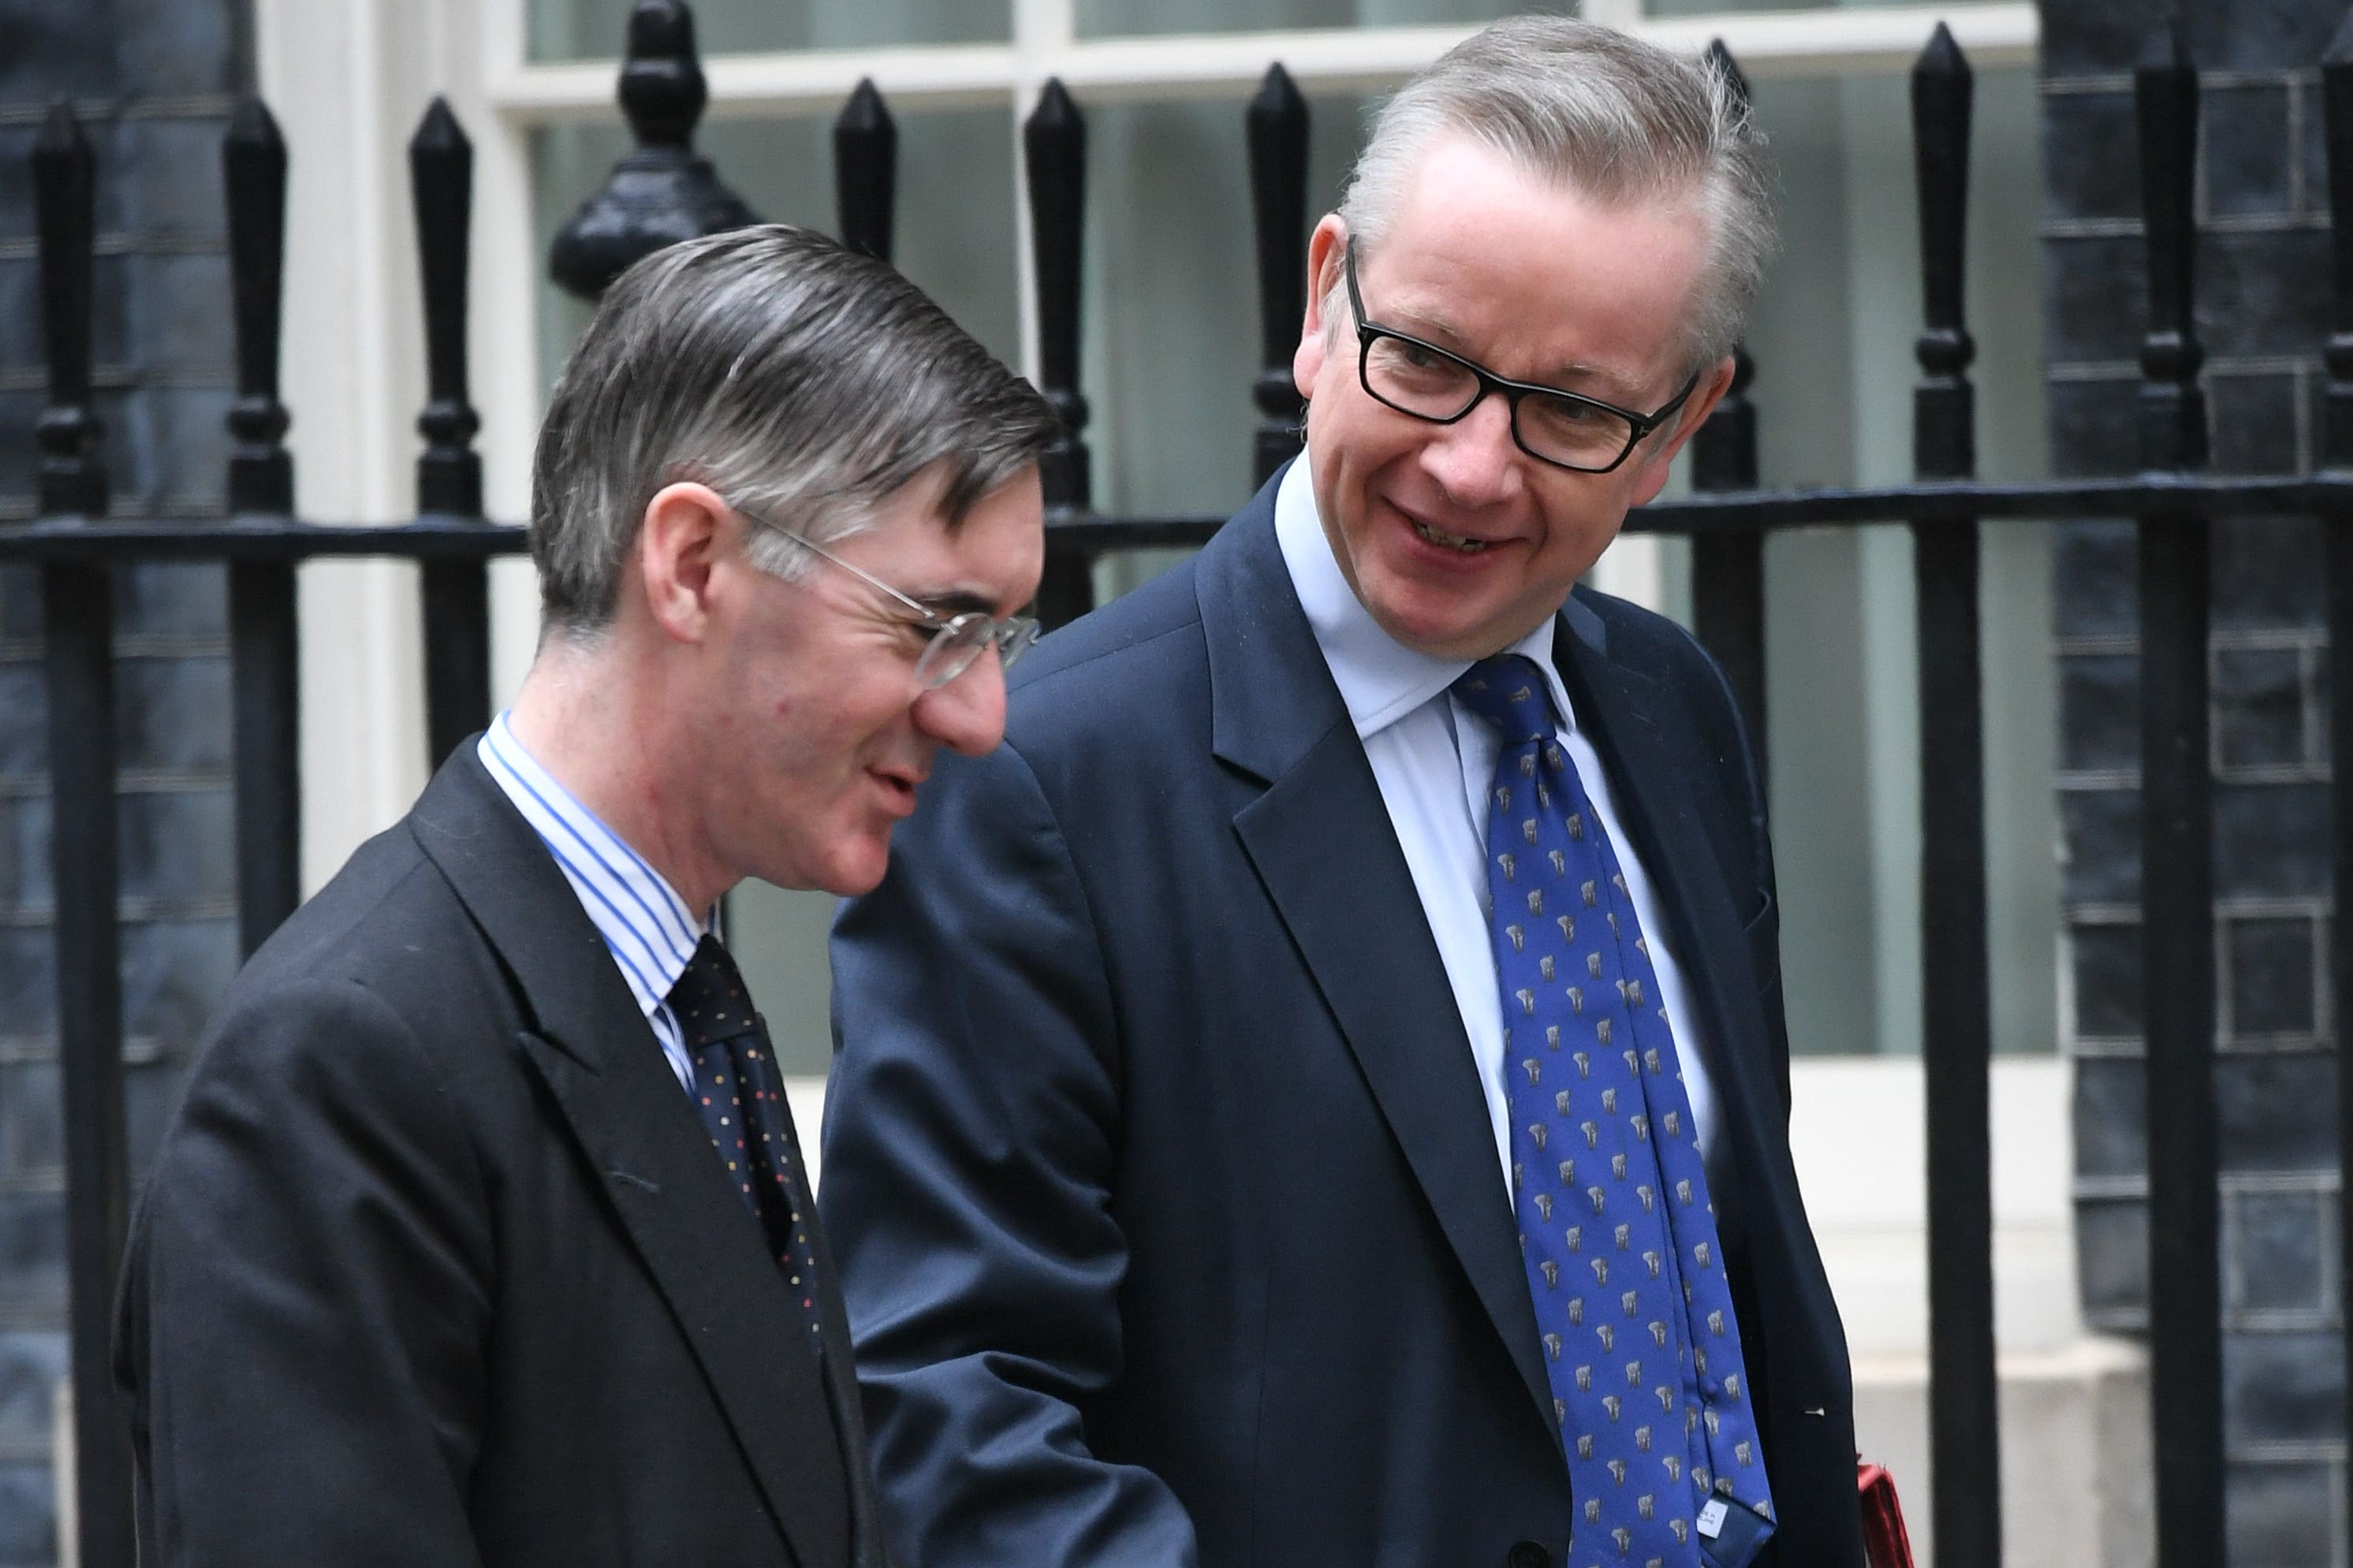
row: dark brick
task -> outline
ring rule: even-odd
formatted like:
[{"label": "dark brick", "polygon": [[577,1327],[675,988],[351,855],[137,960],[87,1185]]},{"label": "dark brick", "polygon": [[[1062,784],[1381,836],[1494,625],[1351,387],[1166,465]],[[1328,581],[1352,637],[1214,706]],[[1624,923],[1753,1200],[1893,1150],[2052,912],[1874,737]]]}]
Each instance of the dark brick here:
[{"label": "dark brick", "polygon": [[2317,1310],[2323,1303],[2325,1288],[2322,1236],[2325,1208],[2318,1194],[2307,1193],[2251,1193],[2238,1194],[2226,1209],[2225,1274],[2229,1307],[2243,1310]]},{"label": "dark brick", "polygon": [[2207,88],[2201,92],[2200,109],[2209,213],[2215,216],[2286,213],[2292,210],[2291,162],[2297,150],[2290,147],[2288,88],[2274,82],[2228,88]]},{"label": "dark brick", "polygon": [[122,942],[125,1031],[177,1042],[194,1042],[200,1035],[240,962],[235,920],[227,916],[211,920],[139,922],[124,927]]},{"label": "dark brick", "polygon": [[[132,274],[130,328],[135,363],[145,371],[184,378],[210,378],[226,386],[233,383],[235,345],[231,323],[229,275],[227,257],[218,254],[167,255],[139,256]],[[216,463],[227,449],[222,426],[213,426]]]},{"label": "dark brick", "polygon": [[2045,395],[2053,474],[2064,478],[2102,477],[2132,474],[2141,468],[2142,454],[2136,380],[2053,381],[2046,385]]},{"label": "dark brick", "polygon": [[229,897],[236,887],[234,809],[230,791],[225,788],[193,792],[125,794],[119,800],[120,886],[124,899],[181,903]]},{"label": "dark brick", "polygon": [[2201,4],[2179,7],[2184,41],[2189,58],[2201,71],[2235,70],[2299,70],[2316,67],[2343,14],[2341,9],[2304,0],[2207,0]]},{"label": "dark brick", "polygon": [[[2117,521],[2062,523],[2052,528],[2057,630],[2062,636],[2112,636],[2135,634],[2138,626],[2137,538],[2133,523]],[[2063,388],[2052,386],[2054,397]]]},{"label": "dark brick", "polygon": [[126,659],[116,666],[119,763],[123,769],[216,770],[225,773],[231,765],[228,739],[229,696],[228,662],[225,657]]},{"label": "dark brick", "polygon": [[116,80],[111,16],[121,0],[83,0],[71,5],[15,5],[0,7],[0,102],[44,104],[59,96],[103,96],[114,90]]},{"label": "dark brick", "polygon": [[25,1463],[0,1463],[0,1562],[26,1564],[46,1563],[54,1561],[57,1551],[54,1475],[48,1464]]},{"label": "dark brick", "polygon": [[11,1301],[22,1308],[62,1313],[66,1301],[65,1234],[63,1195],[52,1191],[0,1194],[0,1300]]},{"label": "dark brick", "polygon": [[2224,767],[2295,766],[2306,762],[2305,729],[2306,712],[2302,656],[2292,649],[2223,649],[2215,653],[2212,672],[2213,721],[2218,758]]},{"label": "dark brick", "polygon": [[2280,1333],[2227,1335],[2224,1345],[2224,1386],[2227,1440],[2233,1443],[2316,1441],[2343,1436],[2342,1407],[2345,1384],[2343,1344],[2337,1333]]},{"label": "dark brick", "polygon": [[[43,625],[40,578],[37,569],[22,565],[0,566],[0,637],[39,640]],[[115,580],[119,585],[124,574],[116,573]]]},{"label": "dark brick", "polygon": [[37,493],[37,475],[39,452],[32,432],[43,410],[45,399],[40,392],[26,390],[0,390],[0,500],[31,506]]},{"label": "dark brick", "polygon": [[98,187],[100,232],[123,232],[143,237],[168,234],[183,240],[226,237],[226,210],[221,147],[227,121],[216,119],[141,119],[122,120],[113,128],[108,176]]},{"label": "dark brick", "polygon": [[47,704],[44,668],[37,662],[0,663],[0,775],[21,779],[45,774],[48,764],[46,723]]},{"label": "dark brick", "polygon": [[2147,9],[2131,0],[2076,0],[2042,8],[2040,58],[2045,78],[2108,73],[2130,69],[2137,58],[2147,23]]},{"label": "dark brick", "polygon": [[45,796],[0,797],[0,903],[22,910],[46,910],[53,901],[52,862],[49,851],[50,805]]},{"label": "dark brick", "polygon": [[119,636],[195,637],[227,636],[227,573],[218,566],[144,563],[114,574],[116,630]]},{"label": "dark brick", "polygon": [[65,1332],[50,1331],[0,1331],[0,1444],[32,1446],[50,1438],[54,1389],[68,1369],[69,1345]]},{"label": "dark brick", "polygon": [[2316,1053],[2228,1056],[2217,1061],[2213,1069],[2222,1168],[2233,1171],[2317,1171],[2334,1168],[2337,1161],[2336,1067],[2333,1056]]},{"label": "dark brick", "polygon": [[[29,157],[39,128],[32,125],[0,126],[0,239],[31,238],[36,235],[37,220]],[[0,47],[6,47],[8,22],[0,16]],[[0,73],[5,73],[6,66],[0,63]]]},{"label": "dark brick", "polygon": [[230,5],[216,3],[134,4],[118,6],[116,67],[121,89],[142,97],[232,93],[244,84],[245,67],[236,57]]},{"label": "dark brick", "polygon": [[5,1092],[5,1101],[0,1101],[0,1173],[24,1174],[62,1167],[64,1155],[60,1074],[57,1063],[45,1061],[25,1061],[0,1065],[0,1092]]},{"label": "dark brick", "polygon": [[2325,784],[2219,784],[2214,787],[2216,891],[2219,897],[2295,897],[2319,894],[2327,887],[2327,790]]},{"label": "dark brick", "polygon": [[[54,939],[46,927],[0,927],[0,1034],[12,1038],[37,1037],[52,1035],[56,1027],[54,987]],[[5,1263],[0,1263],[0,1289],[5,1289]]]},{"label": "dark brick", "polygon": [[2055,94],[2044,97],[2042,134],[2046,216],[2052,218],[2139,218],[2137,132],[2131,94],[2123,92]]},{"label": "dark brick", "polygon": [[2233,1034],[2239,1037],[2268,1034],[2309,1034],[2316,1027],[2316,981],[2313,922],[2300,919],[2281,920],[2233,920],[2223,924]]},{"label": "dark brick", "polygon": [[2196,265],[2196,319],[2200,337],[2209,353],[2236,355],[2313,354],[2326,339],[2329,309],[2328,234],[2299,229],[2281,232],[2205,232],[2200,237]]},{"label": "dark brick", "polygon": [[2046,302],[2044,353],[2051,362],[2137,361],[2146,331],[2147,293],[2144,242],[2139,237],[2099,235],[2046,237],[2042,242]]},{"label": "dark brick", "polygon": [[2076,1227],[2080,1288],[2086,1312],[2109,1315],[2145,1308],[2147,1300],[2148,1245],[2146,1201],[2138,1199],[2086,1199],[2077,1204]]},{"label": "dark brick", "polygon": [[2075,1014],[2074,1033],[2079,1037],[2138,1037],[2142,1033],[2143,973],[2140,929],[2137,925],[2078,924],[2070,929]]},{"label": "dark brick", "polygon": [[2336,1485],[2331,1467],[2326,1464],[2233,1461],[2227,1469],[2226,1513],[2231,1568],[2308,1568],[2327,1559],[2327,1543],[2332,1539]]},{"label": "dark brick", "polygon": [[2296,409],[2301,389],[2295,375],[2268,374],[2212,375],[2208,382],[2212,468],[2220,473],[2272,474],[2295,472],[2300,469]]},{"label": "dark brick", "polygon": [[2076,1066],[2073,1117],[2078,1173],[2086,1176],[2141,1175],[2148,1169],[2146,1128],[2146,1067],[2138,1058],[2086,1058]]},{"label": "dark brick", "polygon": [[2212,607],[2214,625],[2227,629],[2311,629],[2325,624],[2323,537],[2319,523],[2309,518],[2260,517],[2218,521],[2212,531]]},{"label": "dark brick", "polygon": [[2094,791],[2065,791],[2060,796],[2063,862],[2063,898],[2069,904],[2136,902],[2140,896],[2139,796],[2137,789],[2107,789]]},{"label": "dark brick", "polygon": [[2060,745],[2063,768],[2082,771],[2135,771],[2140,766],[2139,660],[2132,655],[2078,655],[2060,658]]},{"label": "dark brick", "polygon": [[[40,306],[38,261],[30,256],[0,259],[0,369],[31,372],[42,371],[46,365],[46,343]],[[7,156],[5,132],[0,132],[0,157]]]}]

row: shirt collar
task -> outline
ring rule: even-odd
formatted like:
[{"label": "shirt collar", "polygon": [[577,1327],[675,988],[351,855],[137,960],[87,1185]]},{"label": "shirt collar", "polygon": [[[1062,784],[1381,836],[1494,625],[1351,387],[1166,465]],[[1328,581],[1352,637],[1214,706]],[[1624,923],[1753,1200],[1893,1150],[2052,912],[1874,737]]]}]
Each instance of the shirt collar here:
[{"label": "shirt collar", "polygon": [[649,1016],[665,1004],[708,926],[649,863],[529,753],[512,727],[509,713],[501,711],[482,737],[479,750],[489,773],[540,836],[619,965],[644,1013]]},{"label": "shirt collar", "polygon": [[[1470,668],[1471,661],[1439,658],[1400,645],[1372,618],[1342,573],[1318,514],[1309,455],[1304,453],[1286,470],[1274,500],[1277,540],[1298,598],[1361,741],[1383,730],[1444,692]],[[1574,728],[1573,710],[1554,658],[1557,617],[1549,617],[1505,651],[1528,657],[1542,671],[1565,730]]]}]

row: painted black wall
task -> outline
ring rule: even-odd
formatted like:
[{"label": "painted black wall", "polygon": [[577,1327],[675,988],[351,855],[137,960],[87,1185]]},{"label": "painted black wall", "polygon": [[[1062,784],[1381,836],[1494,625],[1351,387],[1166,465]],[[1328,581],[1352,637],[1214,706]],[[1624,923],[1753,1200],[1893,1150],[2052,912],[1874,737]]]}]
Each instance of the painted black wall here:
[{"label": "painted black wall", "polygon": [[[2322,944],[2329,914],[2325,650],[2318,530],[2311,521],[2282,518],[2222,525],[2215,537],[2212,640],[2220,1051],[2215,1087],[2221,1127],[2230,1534],[2232,1568],[2298,1568],[2343,1559],[2344,1367],[2336,1272],[2336,1035]],[[2202,86],[2197,295],[2216,469],[2251,474],[2313,467],[2327,321],[2328,231],[2316,63],[2345,11],[2339,0],[2204,0],[2177,8]],[[2122,521],[2063,528],[2057,551],[2064,896],[2072,947],[2079,1248],[2084,1308],[2094,1324],[2132,1331],[2147,1325],[2147,1147],[2142,1126],[2137,615],[2133,529]],[[2123,474],[2139,467],[2135,389],[2146,296],[2130,70],[2160,5],[2150,0],[2042,0],[2045,200],[2041,249],[2052,458],[2064,475]]]},{"label": "painted black wall", "polygon": [[[95,359],[116,511],[180,517],[221,511],[232,367],[218,150],[232,95],[252,81],[249,19],[241,0],[0,0],[0,527],[32,516],[43,360],[28,152],[41,119],[61,96],[81,115],[99,163]],[[117,579],[122,942],[129,1125],[134,1171],[142,1167],[177,1094],[185,1052],[236,963],[233,855],[226,736],[227,692],[223,579],[217,568],[145,568]],[[55,1049],[39,596],[30,574],[0,572],[0,1565],[54,1564],[57,1550],[50,1449],[52,1390],[66,1363],[60,1122]]]}]

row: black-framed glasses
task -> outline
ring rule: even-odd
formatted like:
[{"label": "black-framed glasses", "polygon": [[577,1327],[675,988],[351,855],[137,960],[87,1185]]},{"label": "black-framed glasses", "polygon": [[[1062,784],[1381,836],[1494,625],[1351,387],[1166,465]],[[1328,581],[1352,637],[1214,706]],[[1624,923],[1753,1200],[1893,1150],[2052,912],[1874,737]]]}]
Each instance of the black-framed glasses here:
[{"label": "black-framed glasses", "polygon": [[1363,308],[1352,243],[1344,255],[1344,272],[1359,339],[1359,380],[1366,393],[1388,407],[1428,422],[1448,426],[1465,418],[1490,392],[1500,392],[1508,402],[1513,439],[1521,449],[1542,461],[1579,472],[1604,473],[1620,467],[1641,441],[1671,418],[1697,387],[1701,374],[1696,371],[1670,402],[1647,416],[1566,390],[1507,379],[1459,354],[1368,320]]},{"label": "black-framed glasses", "polygon": [[967,611],[944,617],[918,600],[838,556],[799,532],[740,507],[735,509],[749,521],[784,537],[884,594],[912,613],[917,625],[933,632],[916,663],[914,672],[918,683],[926,690],[941,688],[968,670],[984,652],[994,647],[1001,669],[1008,669],[1039,638],[1042,629],[1035,617],[1017,615],[999,619],[979,611]]}]

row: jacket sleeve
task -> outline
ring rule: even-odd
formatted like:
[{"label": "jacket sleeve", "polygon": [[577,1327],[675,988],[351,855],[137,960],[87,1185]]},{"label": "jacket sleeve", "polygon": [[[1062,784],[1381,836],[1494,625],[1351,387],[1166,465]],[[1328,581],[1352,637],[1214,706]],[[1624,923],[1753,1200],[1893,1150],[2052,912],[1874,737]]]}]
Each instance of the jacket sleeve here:
[{"label": "jacket sleeve", "polygon": [[322,981],[231,1005],[192,1079],[185,1105],[150,1175],[129,1246],[118,1310],[114,1363],[139,1459],[141,1561],[153,1568],[229,1568],[261,1563],[339,1564],[343,1568],[463,1568],[480,1563],[465,1506],[485,1409],[482,1345],[490,1313],[491,1242],[480,1175],[464,1125],[411,1033],[377,995],[353,982]]},{"label": "jacket sleeve", "polygon": [[930,1568],[1072,1568],[1113,1563],[1141,1568],[1191,1568],[1197,1554],[1191,1521],[1158,1477],[1090,1452],[1085,1408],[1122,1373],[1120,1291],[1128,1256],[1113,1202],[1119,1126],[1116,1025],[1103,955],[1069,847],[1031,769],[1009,744],[983,759],[944,758],[914,819],[900,828],[890,873],[877,891],[845,906],[832,938],[837,1058],[825,1117],[820,1211],[840,1263],[880,1487],[896,1558]]}]

